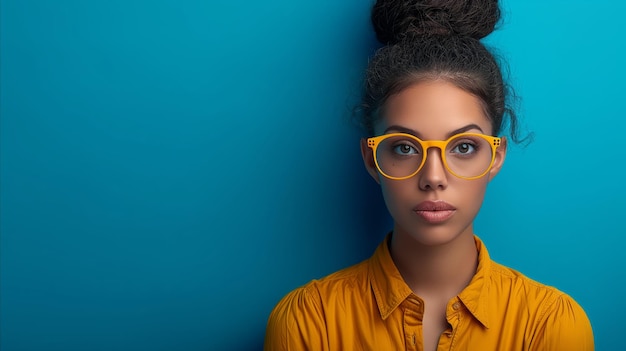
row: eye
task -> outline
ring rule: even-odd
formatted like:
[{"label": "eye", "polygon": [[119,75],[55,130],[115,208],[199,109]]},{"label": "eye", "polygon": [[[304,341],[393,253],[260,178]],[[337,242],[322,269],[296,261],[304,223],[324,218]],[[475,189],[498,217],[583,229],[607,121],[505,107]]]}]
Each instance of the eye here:
[{"label": "eye", "polygon": [[474,143],[470,141],[463,141],[456,143],[456,145],[450,150],[454,153],[456,153],[462,155],[467,155],[475,153],[477,150],[477,145]]},{"label": "eye", "polygon": [[411,155],[416,154],[418,153],[417,149],[410,144],[404,143],[400,143],[402,144],[398,144],[393,147],[393,151],[397,154],[402,155]]}]

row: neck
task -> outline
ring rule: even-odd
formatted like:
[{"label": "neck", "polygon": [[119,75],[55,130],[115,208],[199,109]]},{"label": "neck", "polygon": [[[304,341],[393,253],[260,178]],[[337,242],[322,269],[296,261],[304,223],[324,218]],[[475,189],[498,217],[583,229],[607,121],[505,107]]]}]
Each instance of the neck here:
[{"label": "neck", "polygon": [[425,245],[406,235],[394,232],[390,244],[390,251],[395,264],[406,283],[419,296],[443,296],[450,298],[459,294],[469,283],[475,274],[478,262],[478,254],[471,228],[450,242],[439,245]]}]

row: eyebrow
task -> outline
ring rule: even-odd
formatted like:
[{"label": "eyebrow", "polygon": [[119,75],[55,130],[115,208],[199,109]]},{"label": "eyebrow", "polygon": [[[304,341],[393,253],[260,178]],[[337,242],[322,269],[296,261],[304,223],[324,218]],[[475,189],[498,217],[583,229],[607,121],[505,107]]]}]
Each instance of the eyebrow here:
[{"label": "eyebrow", "polygon": [[[396,125],[392,125],[387,127],[383,133],[384,134],[391,132],[399,132],[413,135],[419,138],[419,139],[423,139],[419,132],[402,126]],[[479,130],[480,132],[484,134],[483,130],[479,126],[475,124],[470,124],[452,131],[447,134],[446,139],[451,137],[454,135],[465,132],[475,129]]]}]

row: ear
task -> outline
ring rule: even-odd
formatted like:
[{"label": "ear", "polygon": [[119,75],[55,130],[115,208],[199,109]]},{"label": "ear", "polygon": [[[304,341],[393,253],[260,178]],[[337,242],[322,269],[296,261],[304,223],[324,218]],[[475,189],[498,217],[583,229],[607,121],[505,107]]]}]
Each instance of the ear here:
[{"label": "ear", "polygon": [[379,174],[376,166],[374,158],[373,151],[367,144],[367,138],[362,138],[360,142],[361,152],[363,160],[365,167],[368,172],[377,183],[380,184]]},{"label": "ear", "polygon": [[502,167],[504,163],[506,157],[507,149],[507,141],[506,137],[502,137],[500,146],[496,149],[496,153],[493,165],[489,172],[489,180],[491,180],[498,174]]}]

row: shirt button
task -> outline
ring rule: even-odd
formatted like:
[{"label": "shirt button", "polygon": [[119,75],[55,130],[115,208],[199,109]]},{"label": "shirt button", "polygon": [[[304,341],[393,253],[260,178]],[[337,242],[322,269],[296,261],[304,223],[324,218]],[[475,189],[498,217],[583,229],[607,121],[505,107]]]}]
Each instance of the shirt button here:
[{"label": "shirt button", "polygon": [[461,305],[457,302],[455,302],[452,306],[453,309],[455,310],[459,310],[460,306]]}]

